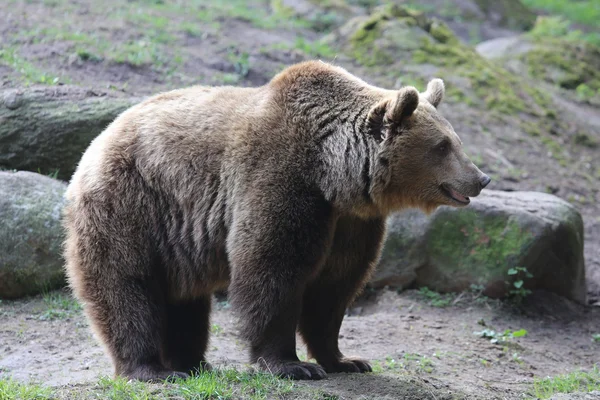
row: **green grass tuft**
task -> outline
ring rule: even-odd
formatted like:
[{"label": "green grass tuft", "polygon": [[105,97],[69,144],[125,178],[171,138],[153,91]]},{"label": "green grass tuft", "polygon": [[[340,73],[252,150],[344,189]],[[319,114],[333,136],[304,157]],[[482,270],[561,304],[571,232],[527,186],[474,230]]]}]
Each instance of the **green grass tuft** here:
[{"label": "green grass tuft", "polygon": [[536,379],[534,382],[534,393],[536,398],[543,399],[551,398],[554,394],[561,393],[588,392],[600,390],[600,370],[597,365],[589,372],[579,371],[573,372],[566,374],[553,377],[549,377],[542,379]]},{"label": "green grass tuft", "polygon": [[44,311],[39,318],[42,320],[49,320],[64,319],[69,317],[82,310],[81,305],[72,296],[59,291],[49,292],[44,294],[43,297],[44,304],[47,306],[47,310]]},{"label": "green grass tuft", "polygon": [[10,378],[2,377],[0,375],[0,400],[41,400],[54,398],[51,388],[46,388],[36,384],[26,384],[18,382]]}]

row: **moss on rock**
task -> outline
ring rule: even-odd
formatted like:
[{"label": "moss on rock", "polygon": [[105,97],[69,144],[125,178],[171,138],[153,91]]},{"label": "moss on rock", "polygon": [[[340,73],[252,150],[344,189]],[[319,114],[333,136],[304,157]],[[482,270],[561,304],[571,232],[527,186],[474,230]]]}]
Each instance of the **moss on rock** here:
[{"label": "moss on rock", "polygon": [[445,263],[447,266],[445,271],[448,275],[458,279],[462,276],[480,276],[481,283],[496,280],[502,280],[506,273],[507,268],[518,266],[522,256],[528,249],[534,241],[534,236],[523,228],[518,222],[503,215],[482,215],[474,210],[464,210],[463,212],[447,213],[448,218],[439,217],[433,220],[428,230],[426,250],[433,262]]},{"label": "moss on rock", "polygon": [[[350,56],[364,66],[376,68],[393,68],[397,71],[409,71],[413,74],[415,65],[427,65],[436,68],[436,75],[448,81],[453,94],[450,99],[456,99],[477,107],[489,109],[501,114],[527,113],[538,116],[555,116],[549,97],[535,87],[529,85],[520,78],[481,56],[471,47],[462,43],[444,23],[434,18],[430,19],[420,12],[397,5],[387,5],[376,9],[369,17],[357,17],[340,30],[341,36],[337,44]],[[429,68],[421,74],[432,72]]]},{"label": "moss on rock", "polygon": [[526,64],[530,75],[536,77],[541,78],[548,82],[555,84],[565,89],[585,91],[581,88],[587,87],[591,92],[590,96],[600,94],[600,47],[587,42],[575,42],[568,40],[553,38],[538,38],[533,41],[534,46],[531,50],[520,55],[520,60]]}]

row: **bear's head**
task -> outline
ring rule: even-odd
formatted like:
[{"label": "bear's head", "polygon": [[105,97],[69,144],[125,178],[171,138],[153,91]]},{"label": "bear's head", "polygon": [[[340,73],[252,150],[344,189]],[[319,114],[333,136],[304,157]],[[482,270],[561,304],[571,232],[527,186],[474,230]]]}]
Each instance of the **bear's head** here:
[{"label": "bear's head", "polygon": [[407,207],[418,207],[429,213],[441,205],[460,207],[470,203],[469,197],[477,196],[490,181],[489,177],[478,169],[463,151],[461,140],[447,120],[438,113],[437,108],[444,95],[444,84],[439,78],[429,81],[425,93],[420,93],[413,87],[405,87],[394,93],[371,108],[368,118],[369,131],[380,141],[380,150],[374,166],[372,193],[386,211],[392,211]]}]

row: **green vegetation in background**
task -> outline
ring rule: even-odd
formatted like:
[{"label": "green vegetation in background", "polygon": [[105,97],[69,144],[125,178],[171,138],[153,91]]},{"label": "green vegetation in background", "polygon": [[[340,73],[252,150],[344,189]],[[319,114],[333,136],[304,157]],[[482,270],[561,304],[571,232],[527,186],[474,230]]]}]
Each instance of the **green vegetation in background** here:
[{"label": "green vegetation in background", "polygon": [[587,25],[591,28],[600,28],[600,0],[521,0],[522,3],[535,10],[541,10],[553,14],[562,16],[575,23]]},{"label": "green vegetation in background", "polygon": [[541,379],[537,378],[534,382],[534,393],[537,399],[550,399],[554,394],[561,393],[590,392],[600,390],[600,370],[596,364],[590,372],[579,371],[553,377],[548,377]]}]

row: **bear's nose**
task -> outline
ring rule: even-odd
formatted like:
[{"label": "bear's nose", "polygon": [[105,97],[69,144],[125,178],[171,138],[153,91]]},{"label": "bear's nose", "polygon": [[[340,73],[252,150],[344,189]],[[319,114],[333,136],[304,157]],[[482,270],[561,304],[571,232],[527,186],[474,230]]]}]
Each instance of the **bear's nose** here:
[{"label": "bear's nose", "polygon": [[491,179],[490,177],[484,174],[483,175],[480,179],[480,183],[482,188],[484,188],[490,183]]}]

